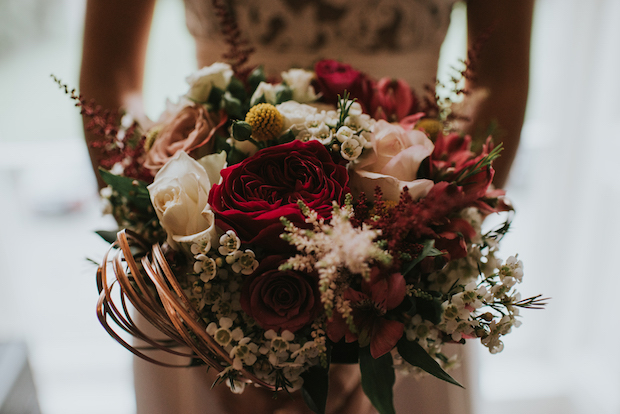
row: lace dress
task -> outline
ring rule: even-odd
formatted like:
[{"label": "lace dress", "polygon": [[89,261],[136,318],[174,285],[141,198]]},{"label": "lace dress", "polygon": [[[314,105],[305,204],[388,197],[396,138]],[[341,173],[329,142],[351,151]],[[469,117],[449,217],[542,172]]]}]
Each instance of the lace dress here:
[{"label": "lace dress", "polygon": [[[387,76],[405,79],[418,91],[435,80],[440,49],[448,28],[454,0],[235,0],[229,2],[240,26],[255,48],[252,62],[264,64],[266,69],[274,74],[292,67],[311,68],[316,60],[324,58],[338,59],[377,78]],[[225,408],[220,407],[209,390],[214,374],[205,374],[205,367],[182,369],[164,368],[136,359],[134,366],[138,414],[165,414],[178,413],[189,414],[222,413]],[[411,377],[399,378],[394,390],[396,410],[400,414],[471,414],[470,393],[429,376],[419,380]],[[217,61],[225,50],[210,0],[185,0],[187,25],[196,42],[198,63],[201,67]],[[468,388],[467,369],[451,373]],[[181,359],[168,356],[170,363],[184,363]]]}]

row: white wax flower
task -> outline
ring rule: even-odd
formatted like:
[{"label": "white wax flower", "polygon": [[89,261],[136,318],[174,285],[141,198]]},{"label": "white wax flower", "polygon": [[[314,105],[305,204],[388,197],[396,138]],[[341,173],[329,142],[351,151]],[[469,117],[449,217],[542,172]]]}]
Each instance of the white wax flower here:
[{"label": "white wax flower", "polygon": [[207,240],[211,241],[215,235],[215,224],[214,215],[208,204],[208,195],[211,188],[211,182],[205,168],[183,151],[179,151],[176,155],[169,160],[156,175],[154,181],[148,188],[153,206],[162,226],[168,235],[168,243],[173,247],[178,247],[178,243],[197,243]]},{"label": "white wax flower", "polygon": [[226,90],[233,75],[233,71],[230,65],[220,62],[216,62],[209,66],[203,67],[186,78],[186,80],[190,86],[190,89],[186,95],[189,99],[203,103],[208,99],[213,87],[216,87],[222,90]]}]

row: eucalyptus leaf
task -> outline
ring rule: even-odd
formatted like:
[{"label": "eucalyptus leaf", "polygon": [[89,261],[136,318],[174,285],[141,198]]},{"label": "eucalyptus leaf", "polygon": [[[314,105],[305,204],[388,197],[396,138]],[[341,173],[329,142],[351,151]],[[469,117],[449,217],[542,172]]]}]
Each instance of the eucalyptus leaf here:
[{"label": "eucalyptus leaf", "polygon": [[142,210],[148,209],[151,205],[150,196],[147,187],[148,184],[142,181],[127,177],[115,175],[106,170],[99,168],[99,170],[101,177],[105,183],[112,187],[113,190],[117,192],[122,196],[127,198],[130,203]]},{"label": "eucalyptus leaf", "polygon": [[[329,384],[329,362],[326,367],[319,365],[314,366],[300,375],[304,381],[301,391],[302,391],[302,397],[309,408],[316,414],[325,414],[325,410],[327,399]],[[330,361],[331,348],[328,345],[327,350],[327,361]]]},{"label": "eucalyptus leaf", "polygon": [[402,358],[410,364],[418,367],[430,374],[440,379],[458,386],[464,389],[464,387],[443,370],[433,357],[431,357],[417,341],[410,341],[404,337],[399,340],[397,344],[397,349]]},{"label": "eucalyptus leaf", "polygon": [[424,246],[422,252],[413,260],[407,264],[401,273],[405,276],[414,269],[414,267],[427,257],[434,257],[443,255],[444,253],[434,247],[434,240],[431,239],[424,242]]},{"label": "eucalyptus leaf", "polygon": [[391,353],[387,353],[376,359],[372,357],[369,346],[366,347],[360,348],[359,352],[362,388],[374,406],[380,414],[395,414],[393,402],[393,386],[395,381],[395,377]]}]

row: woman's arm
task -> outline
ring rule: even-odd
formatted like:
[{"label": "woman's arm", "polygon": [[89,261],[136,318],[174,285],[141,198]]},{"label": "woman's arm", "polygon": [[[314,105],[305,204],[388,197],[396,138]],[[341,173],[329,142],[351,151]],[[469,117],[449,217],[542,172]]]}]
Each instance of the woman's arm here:
[{"label": "woman's arm", "polygon": [[473,50],[478,42],[482,42],[474,63],[474,79],[468,81],[468,88],[473,92],[472,99],[474,106],[468,115],[470,120],[466,128],[469,133],[483,132],[493,122],[497,122],[499,129],[496,142],[503,142],[504,149],[501,156],[495,164],[496,174],[494,180],[496,186],[501,187],[505,185],[519,142],[528,97],[530,42],[534,0],[468,0],[467,5],[468,37],[468,49]]},{"label": "woman's arm", "polygon": [[[142,87],[147,45],[155,0],[87,0],[80,80],[80,93],[88,100],[93,99],[104,108],[113,110],[123,107],[139,118],[143,116],[142,97]],[[100,188],[105,185],[97,172],[100,154],[89,146],[91,160]],[[95,137],[85,131],[86,142],[91,140]]]}]

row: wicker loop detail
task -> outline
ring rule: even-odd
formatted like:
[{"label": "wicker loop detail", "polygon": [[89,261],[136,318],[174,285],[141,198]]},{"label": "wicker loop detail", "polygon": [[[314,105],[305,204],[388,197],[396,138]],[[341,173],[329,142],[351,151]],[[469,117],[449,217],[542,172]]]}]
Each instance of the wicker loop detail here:
[{"label": "wicker loop detail", "polygon": [[[143,352],[146,347],[135,347],[120,336],[122,331],[148,344],[148,348],[163,351],[174,355],[200,359],[210,367],[220,372],[233,363],[228,353],[206,332],[206,324],[191,305],[167,261],[160,245],[156,244],[150,247],[140,236],[129,230],[120,230],[117,235],[117,239],[111,246],[97,272],[97,282],[99,294],[97,305],[97,315],[100,322],[107,332],[119,343],[138,357],[155,364],[167,367],[185,367],[189,365],[176,365],[163,362],[149,356]],[[144,318],[169,339],[164,340],[152,338],[139,329],[131,316],[128,301]],[[274,386],[263,381],[244,369],[238,380],[246,382],[252,382],[274,391]],[[131,247],[136,247],[145,252],[137,262]],[[178,351],[179,347],[188,347],[192,352]],[[119,294],[112,295],[115,285]]]}]

